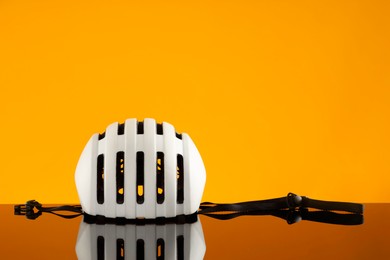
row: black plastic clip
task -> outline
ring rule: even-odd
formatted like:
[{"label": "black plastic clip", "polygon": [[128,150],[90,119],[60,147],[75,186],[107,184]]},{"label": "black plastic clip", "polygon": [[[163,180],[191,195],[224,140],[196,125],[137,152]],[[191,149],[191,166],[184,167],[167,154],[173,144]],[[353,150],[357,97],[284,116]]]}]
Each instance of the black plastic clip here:
[{"label": "black plastic clip", "polygon": [[302,216],[300,211],[296,210],[289,210],[286,218],[287,224],[291,225],[292,224],[300,222],[302,220]]},{"label": "black plastic clip", "polygon": [[[31,201],[27,201],[26,204],[16,205],[14,207],[14,215],[25,215],[27,219],[33,220],[37,218],[42,215],[42,210],[41,212],[42,205],[38,202],[34,200],[29,200]],[[37,211],[34,210],[36,209]]]},{"label": "black plastic clip", "polygon": [[302,197],[293,193],[289,192],[286,198],[287,200],[287,205],[290,210],[295,210],[297,208],[302,206]]}]

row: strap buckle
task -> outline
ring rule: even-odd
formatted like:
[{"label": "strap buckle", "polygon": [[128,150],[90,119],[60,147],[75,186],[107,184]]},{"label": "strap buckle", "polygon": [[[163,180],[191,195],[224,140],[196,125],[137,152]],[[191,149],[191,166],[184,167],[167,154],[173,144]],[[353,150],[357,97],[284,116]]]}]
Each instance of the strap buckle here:
[{"label": "strap buckle", "polygon": [[303,198],[300,196],[290,192],[287,196],[286,199],[287,205],[290,210],[294,210],[298,207],[300,207],[302,206],[302,202]]},{"label": "strap buckle", "polygon": [[[25,215],[27,219],[34,220],[40,216],[42,215],[42,210],[41,212],[42,205],[38,202],[35,200],[29,200],[31,201],[27,201],[26,204],[16,205],[14,207],[14,215]],[[37,211],[34,210],[36,209]]]}]

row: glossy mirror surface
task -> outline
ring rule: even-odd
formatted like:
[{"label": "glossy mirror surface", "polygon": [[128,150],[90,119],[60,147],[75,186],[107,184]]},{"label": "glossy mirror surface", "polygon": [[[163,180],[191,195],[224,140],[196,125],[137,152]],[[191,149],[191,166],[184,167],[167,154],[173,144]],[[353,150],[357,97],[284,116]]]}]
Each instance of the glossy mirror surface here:
[{"label": "glossy mirror surface", "polygon": [[[117,226],[86,224],[82,222],[82,217],[68,220],[48,214],[44,214],[34,221],[27,220],[24,216],[13,216],[13,205],[0,205],[0,259],[77,259],[76,249],[91,252],[97,249],[97,238],[92,236],[90,231],[103,232],[102,237],[110,236],[115,240],[120,239],[121,234],[131,233],[135,239],[139,235],[144,237],[144,242],[151,241],[152,245],[144,245],[144,248],[153,251],[147,253],[152,257],[144,259],[156,259],[157,237],[169,234],[176,237],[176,242],[170,245],[177,248],[177,236],[184,235],[191,240],[192,234],[198,233],[194,241],[200,241],[200,247],[190,246],[187,250],[194,250],[201,254],[204,249],[199,231],[203,231],[206,250],[203,259],[330,259],[390,259],[390,204],[365,204],[364,225],[338,225],[304,221],[289,225],[284,220],[271,216],[243,216],[231,220],[223,221],[199,215],[200,222],[193,224],[178,225],[164,226],[147,225],[143,226]],[[80,246],[81,240],[80,234],[86,234],[94,240],[91,245]],[[136,246],[138,241],[129,240],[125,237],[124,242]],[[135,252],[125,250],[125,259],[134,259],[127,257]],[[167,254],[165,259],[169,259],[168,251],[164,250]],[[186,228],[192,232],[185,233]]]}]

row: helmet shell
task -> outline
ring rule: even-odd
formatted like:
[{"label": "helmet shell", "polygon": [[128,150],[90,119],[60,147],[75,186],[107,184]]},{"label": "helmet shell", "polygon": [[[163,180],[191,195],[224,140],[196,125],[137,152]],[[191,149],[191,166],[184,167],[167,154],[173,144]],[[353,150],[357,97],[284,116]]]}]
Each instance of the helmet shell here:
[{"label": "helmet shell", "polygon": [[101,215],[109,218],[124,217],[128,219],[143,218],[151,219],[159,217],[174,217],[182,214],[187,215],[194,213],[198,210],[201,200],[205,184],[206,176],[205,168],[201,157],[194,143],[186,133],[180,134],[176,133],[174,127],[168,123],[156,124],[156,120],[147,118],[143,122],[139,122],[135,119],[127,119],[124,124],[113,123],[107,127],[103,134],[94,134],[87,143],[81,155],[76,169],[75,180],[80,202],[84,212],[90,215]]}]

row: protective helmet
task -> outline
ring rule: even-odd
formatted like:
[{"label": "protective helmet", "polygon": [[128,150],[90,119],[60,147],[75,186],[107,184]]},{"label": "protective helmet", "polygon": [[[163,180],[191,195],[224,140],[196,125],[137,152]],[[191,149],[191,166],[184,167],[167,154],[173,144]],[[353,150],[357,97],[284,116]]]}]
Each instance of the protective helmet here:
[{"label": "protective helmet", "polygon": [[93,216],[103,216],[109,218],[121,218],[132,219],[141,218],[152,219],[162,217],[168,218],[195,213],[199,208],[204,188],[206,177],[205,168],[199,152],[190,137],[186,133],[180,134],[176,133],[174,127],[168,123],[157,124],[154,119],[145,119],[139,122],[135,119],[127,119],[123,124],[113,123],[109,125],[104,133],[92,135],[81,155],[76,169],[75,180],[80,202],[84,212]]}]

